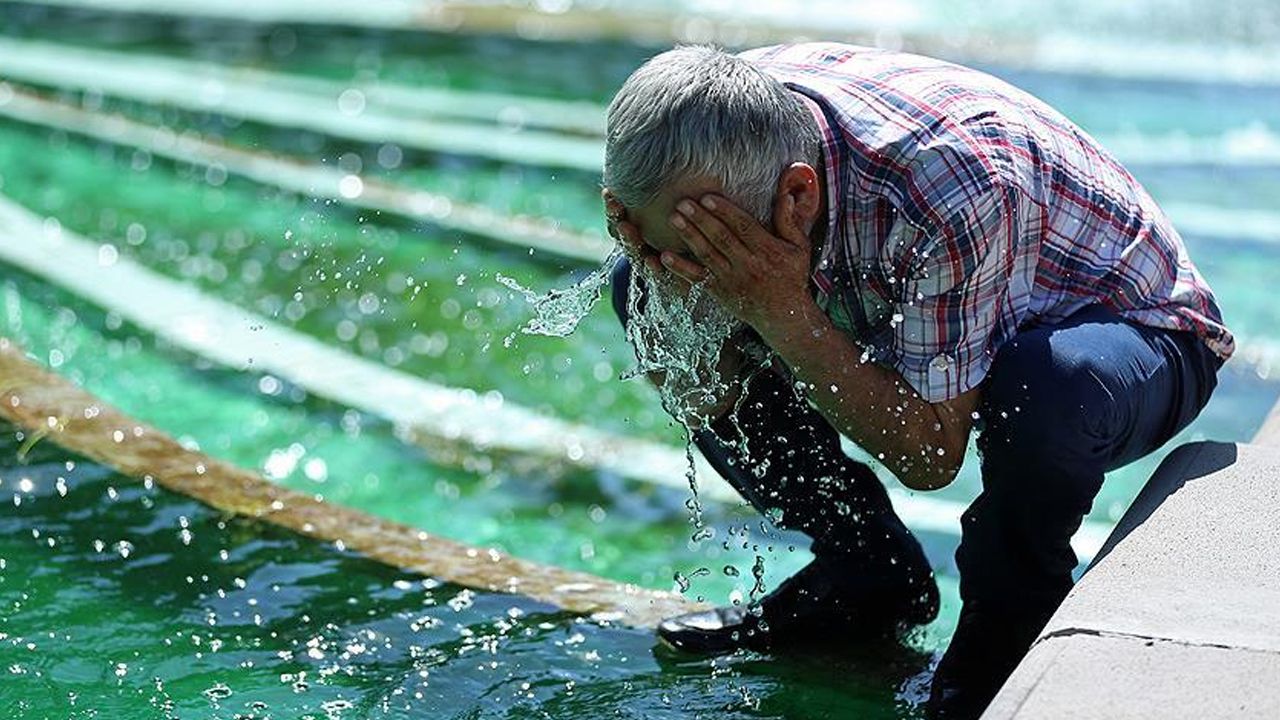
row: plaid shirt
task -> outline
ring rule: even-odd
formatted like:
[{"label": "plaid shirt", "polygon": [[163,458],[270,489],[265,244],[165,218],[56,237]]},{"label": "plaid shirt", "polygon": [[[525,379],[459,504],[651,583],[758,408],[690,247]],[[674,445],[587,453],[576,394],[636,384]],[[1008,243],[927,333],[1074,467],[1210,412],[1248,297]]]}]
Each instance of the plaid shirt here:
[{"label": "plaid shirt", "polygon": [[1100,304],[1139,324],[1195,332],[1219,357],[1228,358],[1235,347],[1210,289],[1192,264],[1180,236],[1141,185],[1099,144],[1065,117],[1030,95],[982,72],[914,55],[829,43],[815,43],[750,50],[742,55],[798,93],[814,114],[822,137],[829,212],[826,241],[818,251],[813,278],[819,306],[866,350],[863,357],[892,366],[930,403],[955,397],[981,383],[998,348],[1021,329],[1060,321],[1085,305]]}]

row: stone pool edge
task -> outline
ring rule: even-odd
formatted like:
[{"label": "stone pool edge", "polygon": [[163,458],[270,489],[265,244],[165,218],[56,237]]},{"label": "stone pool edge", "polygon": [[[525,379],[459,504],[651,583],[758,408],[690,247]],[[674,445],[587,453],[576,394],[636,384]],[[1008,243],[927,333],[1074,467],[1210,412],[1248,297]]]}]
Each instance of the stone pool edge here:
[{"label": "stone pool edge", "polygon": [[983,720],[1093,718],[1217,718],[1276,717],[1280,707],[1280,575],[1280,457],[1280,406],[1278,402],[1251,443],[1196,442],[1180,446],[1162,463],[1104,545],[1092,566],[1070,594],[983,716]]}]

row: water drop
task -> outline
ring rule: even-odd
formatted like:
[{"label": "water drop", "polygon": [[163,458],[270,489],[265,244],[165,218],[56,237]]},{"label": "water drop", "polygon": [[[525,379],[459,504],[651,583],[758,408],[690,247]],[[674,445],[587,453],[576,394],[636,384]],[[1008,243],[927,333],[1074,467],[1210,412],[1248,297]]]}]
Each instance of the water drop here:
[{"label": "water drop", "polygon": [[208,688],[201,693],[215,704],[230,697],[233,693],[231,689],[224,683],[219,682]]},{"label": "water drop", "polygon": [[682,594],[687,592],[690,588],[691,584],[689,580],[683,573],[676,571],[673,575],[673,580],[678,590],[678,592]]}]

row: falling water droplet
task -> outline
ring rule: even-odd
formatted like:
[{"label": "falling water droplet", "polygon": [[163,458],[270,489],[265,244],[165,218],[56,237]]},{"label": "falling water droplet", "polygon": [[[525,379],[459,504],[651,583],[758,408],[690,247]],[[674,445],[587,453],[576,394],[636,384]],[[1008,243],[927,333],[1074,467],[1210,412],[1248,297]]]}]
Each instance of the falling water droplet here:
[{"label": "falling water droplet", "polygon": [[203,691],[202,693],[215,707],[222,701],[232,696],[233,692],[226,684],[219,682]]},{"label": "falling water droplet", "polygon": [[751,573],[754,579],[754,583],[749,595],[753,600],[759,595],[764,593],[766,588],[764,580],[765,563],[764,558],[760,555],[756,555],[751,569]]},{"label": "falling water droplet", "polygon": [[678,589],[678,592],[682,594],[687,592],[691,586],[691,582],[683,573],[676,571],[673,575],[673,580]]}]

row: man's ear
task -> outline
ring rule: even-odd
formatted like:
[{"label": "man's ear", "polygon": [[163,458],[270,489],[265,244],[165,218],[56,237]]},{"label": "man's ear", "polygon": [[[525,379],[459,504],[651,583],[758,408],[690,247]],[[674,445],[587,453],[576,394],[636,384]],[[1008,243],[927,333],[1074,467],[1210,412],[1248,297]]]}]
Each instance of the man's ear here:
[{"label": "man's ear", "polygon": [[784,169],[779,178],[773,211],[775,230],[781,237],[788,237],[788,229],[807,238],[815,223],[822,206],[821,187],[817,172],[812,166],[806,163],[796,162]]}]

